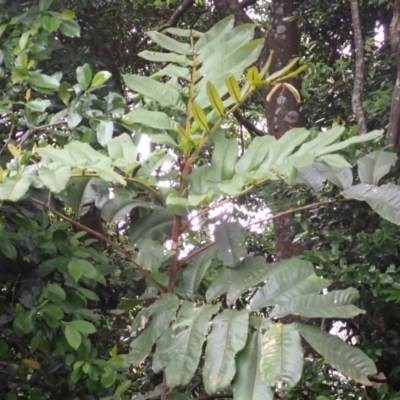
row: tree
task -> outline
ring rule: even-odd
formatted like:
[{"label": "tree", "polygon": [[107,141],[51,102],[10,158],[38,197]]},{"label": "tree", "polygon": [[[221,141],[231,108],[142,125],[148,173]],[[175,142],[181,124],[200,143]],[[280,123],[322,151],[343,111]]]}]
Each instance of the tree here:
[{"label": "tree", "polygon": [[[300,94],[289,79],[304,72],[296,60],[276,66],[259,58],[265,42],[254,38],[255,26],[239,24],[247,19],[238,3],[233,4],[244,19],[223,18],[204,34],[195,29],[176,29],[173,22],[147,34],[154,47],[138,55],[152,64],[145,68],[150,76],[127,69],[122,82],[127,88],[128,100],[105,85],[112,75],[83,63],[64,75],[42,71],[43,48],[58,51],[61,35],[88,38],[74,19],[74,13],[42,0],[17,18],[9,18],[0,28],[4,36],[3,103],[3,124],[7,130],[8,160],[3,164],[0,188],[3,218],[1,247],[3,279],[2,304],[5,332],[0,342],[3,356],[10,366],[3,391],[10,399],[30,394],[32,398],[122,396],[133,391],[138,399],[144,396],[185,399],[221,392],[228,398],[273,398],[276,384],[276,396],[291,396],[279,383],[292,387],[301,379],[304,361],[300,336],[330,364],[349,378],[367,386],[376,369],[371,359],[358,349],[314,325],[317,317],[332,320],[345,320],[361,339],[364,332],[353,319],[364,312],[353,304],[359,298],[354,277],[339,285],[342,276],[323,271],[334,283],[317,276],[311,262],[322,263],[323,250],[276,263],[267,261],[254,247],[248,252],[249,228],[314,208],[319,215],[340,209],[350,210],[354,200],[365,200],[382,217],[398,225],[398,189],[390,181],[380,184],[396,161],[395,154],[379,150],[360,157],[352,153],[352,145],[381,137],[380,130],[362,136],[350,135],[344,141],[336,142],[346,131],[341,125],[317,134],[304,128],[282,129],[282,135],[257,137],[245,145],[239,158],[238,141],[228,126],[241,105],[250,105],[260,87],[273,87],[268,100],[284,89],[295,98]],[[247,204],[282,188],[304,203],[242,226],[233,219],[241,212],[211,214],[228,203]],[[92,202],[107,225],[103,232],[89,227],[80,220]],[[141,133],[148,134],[153,144],[153,152],[144,160],[139,159],[137,145]],[[347,159],[352,162],[358,158],[357,180],[354,185]],[[331,223],[325,216],[315,229],[318,233]],[[296,181],[307,183],[311,190],[291,188]],[[300,316],[295,323],[283,323],[287,316]],[[350,384],[331,377],[339,388]],[[368,287],[361,287],[362,301],[368,296]],[[323,237],[312,247],[328,246]],[[106,247],[95,247],[94,238],[105,243]],[[320,199],[304,205],[318,192]],[[306,364],[306,373],[319,364]],[[330,394],[321,385],[319,395]],[[397,293],[387,292],[395,301]],[[134,319],[129,333],[126,328]],[[252,65],[259,59],[259,68]]]}]

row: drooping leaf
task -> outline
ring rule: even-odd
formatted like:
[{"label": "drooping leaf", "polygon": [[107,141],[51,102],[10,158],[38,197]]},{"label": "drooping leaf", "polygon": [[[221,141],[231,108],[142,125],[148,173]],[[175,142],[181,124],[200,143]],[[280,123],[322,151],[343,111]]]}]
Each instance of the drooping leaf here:
[{"label": "drooping leaf", "polygon": [[105,203],[102,208],[101,213],[101,217],[107,221],[114,222],[119,222],[124,220],[132,209],[138,207],[149,209],[153,208],[153,209],[157,208],[153,203],[144,201],[127,198],[114,197]]},{"label": "drooping leaf", "polygon": [[397,157],[395,153],[391,153],[383,151],[375,151],[368,154],[361,158],[357,161],[358,167],[358,172],[361,182],[365,184],[369,184],[378,185],[380,179],[384,176],[389,172],[391,167],[395,164]]},{"label": "drooping leaf", "polygon": [[375,212],[377,212],[382,217],[400,226],[400,192],[396,186],[387,185],[377,186],[365,184],[357,184],[359,185],[352,186],[343,191],[342,193],[345,198],[349,198],[367,202]]},{"label": "drooping leaf", "polygon": [[324,332],[315,327],[298,323],[297,328],[303,338],[320,354],[325,358],[326,362],[346,376],[360,383],[367,385],[372,385],[367,376],[376,374],[377,372],[375,365],[372,360],[368,357],[360,350],[346,343],[337,336]]},{"label": "drooping leaf", "polygon": [[180,96],[179,92],[170,85],[166,85],[155,80],[151,78],[143,76],[139,76],[131,74],[125,74],[123,77],[126,84],[129,88],[134,91],[157,101],[162,105],[173,106],[185,111],[186,107]]},{"label": "drooping leaf", "polygon": [[303,366],[303,350],[300,336],[296,328],[295,324],[272,324],[268,331],[264,334],[262,348],[261,369],[262,375],[269,386],[274,386],[280,383],[284,383],[291,387],[295,386],[301,377]]},{"label": "drooping leaf", "polygon": [[246,254],[246,250],[244,244],[245,239],[243,227],[238,222],[230,223],[223,222],[215,228],[215,240],[218,258],[222,261],[227,265],[232,267],[236,265]]},{"label": "drooping leaf", "polygon": [[204,112],[200,106],[195,102],[193,102],[192,106],[192,110],[193,116],[196,122],[201,129],[207,132],[209,131],[209,128],[206,116]]},{"label": "drooping leaf", "polygon": [[137,365],[149,354],[153,345],[169,325],[171,321],[175,318],[175,314],[178,307],[178,298],[171,294],[164,294],[151,306],[143,310],[143,312],[139,313],[132,325],[132,335],[136,333],[137,329],[145,324],[151,316],[151,321],[149,324],[137,338],[132,341],[128,357],[130,363]]},{"label": "drooping leaf", "polygon": [[266,381],[262,378],[260,366],[262,343],[262,333],[258,331],[249,335],[245,348],[239,353],[237,360],[237,371],[234,383],[234,400],[272,400],[274,397],[274,391],[267,385]]},{"label": "drooping leaf", "polygon": [[[187,319],[175,325],[175,329],[182,325],[187,327],[174,336],[168,350],[167,363],[165,370],[166,381],[168,386],[173,388],[179,385],[185,386],[189,384],[197,368],[199,363],[203,345],[206,335],[210,327],[209,321],[212,315],[218,312],[220,305],[204,305],[198,308],[193,308]],[[190,306],[193,307],[192,303]]]},{"label": "drooping leaf", "polygon": [[353,176],[352,172],[350,168],[336,168],[325,164],[319,163],[314,163],[314,166],[317,172],[324,178],[328,180],[340,188],[343,189],[350,187],[353,181]]},{"label": "drooping leaf", "polygon": [[234,139],[222,139],[217,142],[213,151],[211,163],[211,167],[208,172],[208,178],[211,182],[220,183],[224,181],[232,178],[235,172],[235,167],[238,155],[238,142]]},{"label": "drooping leaf", "polygon": [[215,256],[216,252],[216,247],[213,245],[206,250],[200,253],[199,255],[192,259],[188,266],[184,269],[183,276],[184,285],[185,291],[186,296],[191,299],[195,296],[196,292],[199,287],[202,280],[210,265],[212,260]]},{"label": "drooping leaf", "polygon": [[240,88],[236,78],[232,75],[225,79],[225,80],[228,91],[231,97],[237,102],[239,102],[241,97]]},{"label": "drooping leaf", "polygon": [[207,340],[207,345],[205,351],[205,357],[203,373],[203,379],[206,392],[209,394],[224,390],[231,382],[236,372],[235,359],[236,354],[245,346],[247,340],[248,328],[248,311],[225,310],[214,319],[212,331]]},{"label": "drooping leaf", "polygon": [[315,275],[313,265],[309,262],[297,258],[293,258],[279,262],[279,268],[275,268],[270,277],[266,285],[259,289],[253,298],[250,305],[252,310],[257,310],[264,307],[271,306],[284,303],[299,296],[307,294],[318,293],[324,288],[329,287],[330,282]]},{"label": "drooping leaf", "polygon": [[311,188],[315,193],[319,193],[322,189],[324,180],[325,180],[323,176],[316,170],[315,165],[311,165],[313,166],[303,167],[298,169],[296,179],[298,184],[304,184]]},{"label": "drooping leaf", "polygon": [[297,315],[310,318],[350,318],[365,312],[352,304],[352,303],[359,298],[359,294],[357,290],[353,288],[349,288],[345,290],[335,290],[325,295],[311,294],[300,296],[283,303],[277,305],[269,316],[272,318],[281,318],[287,315]]},{"label": "drooping leaf", "polygon": [[40,166],[38,172],[40,178],[45,186],[47,186],[53,193],[58,193],[65,189],[70,179],[71,175],[71,170],[70,166],[59,163],[52,163],[45,166]]}]

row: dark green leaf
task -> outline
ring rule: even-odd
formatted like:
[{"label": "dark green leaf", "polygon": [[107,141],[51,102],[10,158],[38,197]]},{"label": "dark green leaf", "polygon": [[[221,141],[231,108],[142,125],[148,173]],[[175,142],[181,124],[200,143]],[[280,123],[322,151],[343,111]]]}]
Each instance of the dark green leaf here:
[{"label": "dark green leaf", "polygon": [[31,332],[35,326],[36,322],[36,310],[32,310],[30,311],[23,311],[18,314],[14,320],[13,324],[13,328],[17,334],[21,336],[27,334]]},{"label": "dark green leaf", "polygon": [[67,20],[65,19],[61,21],[59,29],[61,33],[69,37],[80,37],[80,27],[77,22],[76,22],[72,20]]},{"label": "dark green leaf", "polygon": [[79,347],[82,341],[82,337],[80,333],[74,328],[68,324],[68,325],[65,326],[64,334],[66,339],[68,343],[73,349],[77,350]]}]

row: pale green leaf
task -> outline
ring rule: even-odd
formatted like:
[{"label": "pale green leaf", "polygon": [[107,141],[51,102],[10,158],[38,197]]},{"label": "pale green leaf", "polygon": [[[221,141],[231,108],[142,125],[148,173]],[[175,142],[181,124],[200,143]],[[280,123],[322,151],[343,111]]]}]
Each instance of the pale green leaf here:
[{"label": "pale green leaf", "polygon": [[366,184],[370,184],[377,185],[382,177],[386,175],[390,171],[391,167],[395,165],[397,158],[396,154],[383,151],[375,151],[366,155],[357,161],[358,167],[358,172],[361,182]]},{"label": "pale green leaf", "polygon": [[167,364],[165,370],[165,374],[167,385],[171,388],[181,385],[185,386],[189,384],[197,369],[201,357],[203,344],[210,327],[209,320],[220,308],[220,304],[212,305],[204,305],[197,308],[193,308],[194,304],[189,304],[192,309],[187,319],[179,323],[180,326],[187,326],[174,336],[168,350],[167,357]]},{"label": "pale green leaf", "polygon": [[103,206],[101,212],[101,217],[105,220],[111,222],[120,222],[124,220],[132,209],[138,207],[148,209],[154,208],[153,209],[157,208],[153,203],[146,201],[139,200],[128,198],[114,197],[106,202]]},{"label": "pale green leaf", "polygon": [[205,34],[202,32],[200,32],[193,29],[184,29],[172,27],[165,29],[165,31],[172,34],[173,35],[183,37],[192,37],[190,36],[197,37],[201,37]]},{"label": "pale green leaf", "polygon": [[186,56],[173,53],[166,53],[144,50],[146,51],[143,51],[138,54],[140,57],[153,62],[174,62],[178,64],[183,66],[187,66],[191,65],[191,62]]},{"label": "pale green leaf", "polygon": [[235,172],[235,166],[237,161],[238,155],[238,142],[234,139],[220,139],[216,144],[213,151],[211,162],[211,167],[208,172],[208,180],[215,183],[220,183],[224,181],[232,178]]},{"label": "pale green leaf", "polygon": [[0,200],[9,200],[15,202],[19,200],[25,195],[29,188],[32,182],[31,178],[27,176],[23,176],[19,179],[7,179],[0,184]]},{"label": "pale green leaf", "polygon": [[104,83],[109,79],[110,79],[112,75],[110,72],[106,71],[99,71],[99,72],[95,74],[91,83],[90,87],[93,88],[101,86]]},{"label": "pale green leaf", "polygon": [[322,355],[327,362],[345,376],[365,385],[372,385],[368,378],[369,375],[375,375],[377,372],[375,365],[372,360],[368,357],[360,350],[347,344],[337,336],[322,331],[318,328],[298,323],[297,326],[301,335],[318,353]]},{"label": "pale green leaf", "polygon": [[151,321],[149,324],[137,338],[133,340],[130,346],[130,350],[128,356],[129,362],[135,365],[140,364],[150,352],[154,344],[161,335],[168,327],[171,322],[175,317],[179,302],[177,297],[171,294],[164,294],[159,297],[155,303],[145,309],[144,312],[139,313],[132,326],[132,335],[136,334],[137,329],[145,324],[151,316]]},{"label": "pale green leaf", "polygon": [[59,85],[60,85],[59,81],[55,78],[51,76],[43,74],[33,74],[29,76],[28,77],[28,82],[33,86],[35,86],[39,88],[48,89],[58,89]]},{"label": "pale green leaf", "polygon": [[233,28],[234,24],[234,20],[233,16],[228,16],[218,22],[199,39],[196,44],[195,47],[197,53],[201,53],[203,48],[210,43],[214,42],[212,41],[218,42],[219,37],[225,32],[229,31]]},{"label": "pale green leaf", "polygon": [[179,92],[171,86],[165,84],[157,81],[151,78],[143,76],[139,76],[131,74],[125,74],[123,77],[125,82],[129,89],[155,100],[162,105],[167,106],[171,106],[176,107],[184,111],[186,110],[186,106],[180,96]]},{"label": "pale green leaf", "polygon": [[261,364],[261,370],[263,377],[269,386],[275,386],[280,383],[284,383],[289,387],[295,386],[301,377],[303,366],[303,350],[300,336],[294,324],[287,325],[281,324],[273,324],[264,335],[263,342]]},{"label": "pale green leaf", "polygon": [[212,259],[216,256],[216,249],[214,244],[210,247],[202,252],[190,261],[189,265],[184,268],[183,277],[185,293],[188,298],[193,299],[197,291],[204,276],[211,264]]},{"label": "pale green leaf", "polygon": [[375,212],[377,212],[382,217],[400,226],[400,191],[388,185],[377,186],[365,184],[357,184],[359,185],[352,186],[343,191],[342,193],[345,198],[354,199],[367,202]]},{"label": "pale green leaf", "polygon": [[201,107],[195,102],[193,102],[192,107],[192,113],[194,118],[196,122],[202,130],[208,132],[209,130],[207,119],[205,114]]},{"label": "pale green leaf", "polygon": [[297,315],[310,318],[350,318],[366,312],[351,304],[359,298],[359,294],[357,290],[353,288],[349,288],[345,290],[336,290],[324,295],[312,294],[305,295],[292,299],[287,302],[279,304],[276,306],[270,315],[271,318],[281,318],[287,315]]},{"label": "pale green leaf", "polygon": [[221,222],[221,224],[215,227],[215,243],[218,258],[227,265],[233,267],[245,256],[247,252],[244,243],[245,241],[244,230],[240,223],[236,222],[231,223]]},{"label": "pale green leaf", "polygon": [[338,154],[325,154],[327,155],[320,156],[315,159],[318,161],[323,162],[326,164],[338,169],[347,168],[351,168],[351,165],[345,158]]},{"label": "pale green leaf", "polygon": [[223,103],[221,97],[218,92],[214,85],[209,81],[208,80],[206,85],[207,91],[207,95],[211,105],[213,109],[218,115],[223,116],[225,112]]},{"label": "pale green leaf", "polygon": [[53,193],[58,193],[64,190],[70,180],[71,174],[71,170],[70,166],[61,164],[61,163],[54,162],[45,166],[40,166],[38,172],[40,178],[44,185],[50,189]]},{"label": "pale green leaf", "polygon": [[168,36],[156,31],[150,31],[145,33],[152,41],[156,43],[161,47],[167,50],[169,50],[179,54],[188,55],[192,56],[192,51],[189,44],[180,42]]},{"label": "pale green leaf", "polygon": [[351,169],[347,168],[340,168],[340,169],[327,165],[320,163],[315,163],[314,166],[317,172],[324,178],[328,180],[337,186],[341,189],[345,189],[351,186],[353,181],[353,175]]},{"label": "pale green leaf", "polygon": [[206,392],[210,394],[221,391],[228,387],[234,377],[236,371],[235,356],[246,344],[248,332],[248,320],[249,316],[248,311],[244,310],[240,311],[234,310],[225,310],[213,320],[211,333],[208,337],[205,352],[205,356],[203,374],[203,380]]},{"label": "pale green leaf", "polygon": [[234,383],[234,400],[273,400],[274,396],[274,391],[270,388],[262,377],[260,366],[262,343],[262,333],[258,331],[252,333],[248,338],[245,348],[238,354],[237,363],[237,371]]},{"label": "pale green leaf", "polygon": [[305,294],[319,293],[324,288],[328,287],[330,282],[315,275],[313,266],[310,262],[302,260],[298,258],[293,258],[279,262],[279,268],[275,268],[266,285],[259,289],[253,298],[250,305],[252,310],[257,310],[261,308],[278,304],[284,303],[292,299]]},{"label": "pale green leaf", "polygon": [[132,138],[126,133],[122,133],[122,134],[112,139],[107,142],[107,147],[109,156],[114,160],[125,161],[128,166],[135,163],[137,159],[137,151],[136,147],[133,142]]},{"label": "pale green leaf", "polygon": [[142,124],[147,126],[151,128],[160,129],[175,130],[176,122],[170,118],[167,114],[161,112],[151,111],[146,110],[141,108],[132,111],[127,114],[123,116],[121,122],[128,125],[137,124]]},{"label": "pale green leaf", "polygon": [[100,144],[104,147],[106,147],[109,141],[112,139],[113,135],[114,125],[112,121],[100,121],[96,128],[97,139]]},{"label": "pale green leaf", "polygon": [[78,83],[80,83],[84,89],[85,90],[89,87],[92,80],[92,72],[90,67],[87,63],[82,66],[77,67],[76,74]]},{"label": "pale green leaf", "polygon": [[66,19],[63,19],[60,23],[59,29],[61,33],[69,37],[80,37],[80,28],[79,24],[75,21]]}]

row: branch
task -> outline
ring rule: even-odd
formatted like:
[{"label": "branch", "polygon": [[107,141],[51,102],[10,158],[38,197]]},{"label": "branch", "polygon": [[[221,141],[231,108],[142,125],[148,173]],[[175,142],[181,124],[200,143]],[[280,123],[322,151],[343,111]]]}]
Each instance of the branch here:
[{"label": "branch", "polygon": [[40,205],[55,215],[81,230],[89,233],[93,236],[100,240],[109,244],[116,250],[122,254],[133,264],[134,264],[139,271],[143,276],[145,278],[155,286],[160,293],[166,293],[167,291],[165,287],[161,285],[139,264],[134,260],[129,252],[111,239],[96,231],[70,218],[59,212],[53,208],[49,205],[37,199],[33,198],[31,200],[35,203]]},{"label": "branch", "polygon": [[[269,222],[274,220],[297,212],[309,210],[315,208],[326,205],[337,203],[347,202],[354,201],[354,199],[339,198],[341,199],[334,199],[313,203],[308,205],[290,209],[275,215],[270,215],[264,219],[253,222],[245,226],[244,229],[248,229],[252,226]],[[195,256],[206,250],[216,243],[215,241],[207,244],[190,252],[186,257],[179,262],[178,267],[181,267],[187,262]]]},{"label": "branch", "polygon": [[354,84],[352,96],[352,106],[358,125],[360,134],[364,134],[367,133],[366,119],[362,107],[362,96],[364,80],[364,54],[362,34],[358,0],[351,0],[351,10],[353,26],[355,47],[355,56],[356,60],[354,76]]},{"label": "branch", "polygon": [[170,27],[175,27],[185,12],[194,4],[194,0],[184,0],[176,9],[168,21],[157,30],[161,31]]},{"label": "branch", "polygon": [[257,0],[243,0],[240,2],[240,6],[243,8],[246,8],[257,3]]},{"label": "branch", "polygon": [[254,134],[257,136],[265,136],[265,132],[259,129],[250,121],[246,118],[237,110],[233,113],[233,114],[239,123],[245,127],[254,138]]}]

